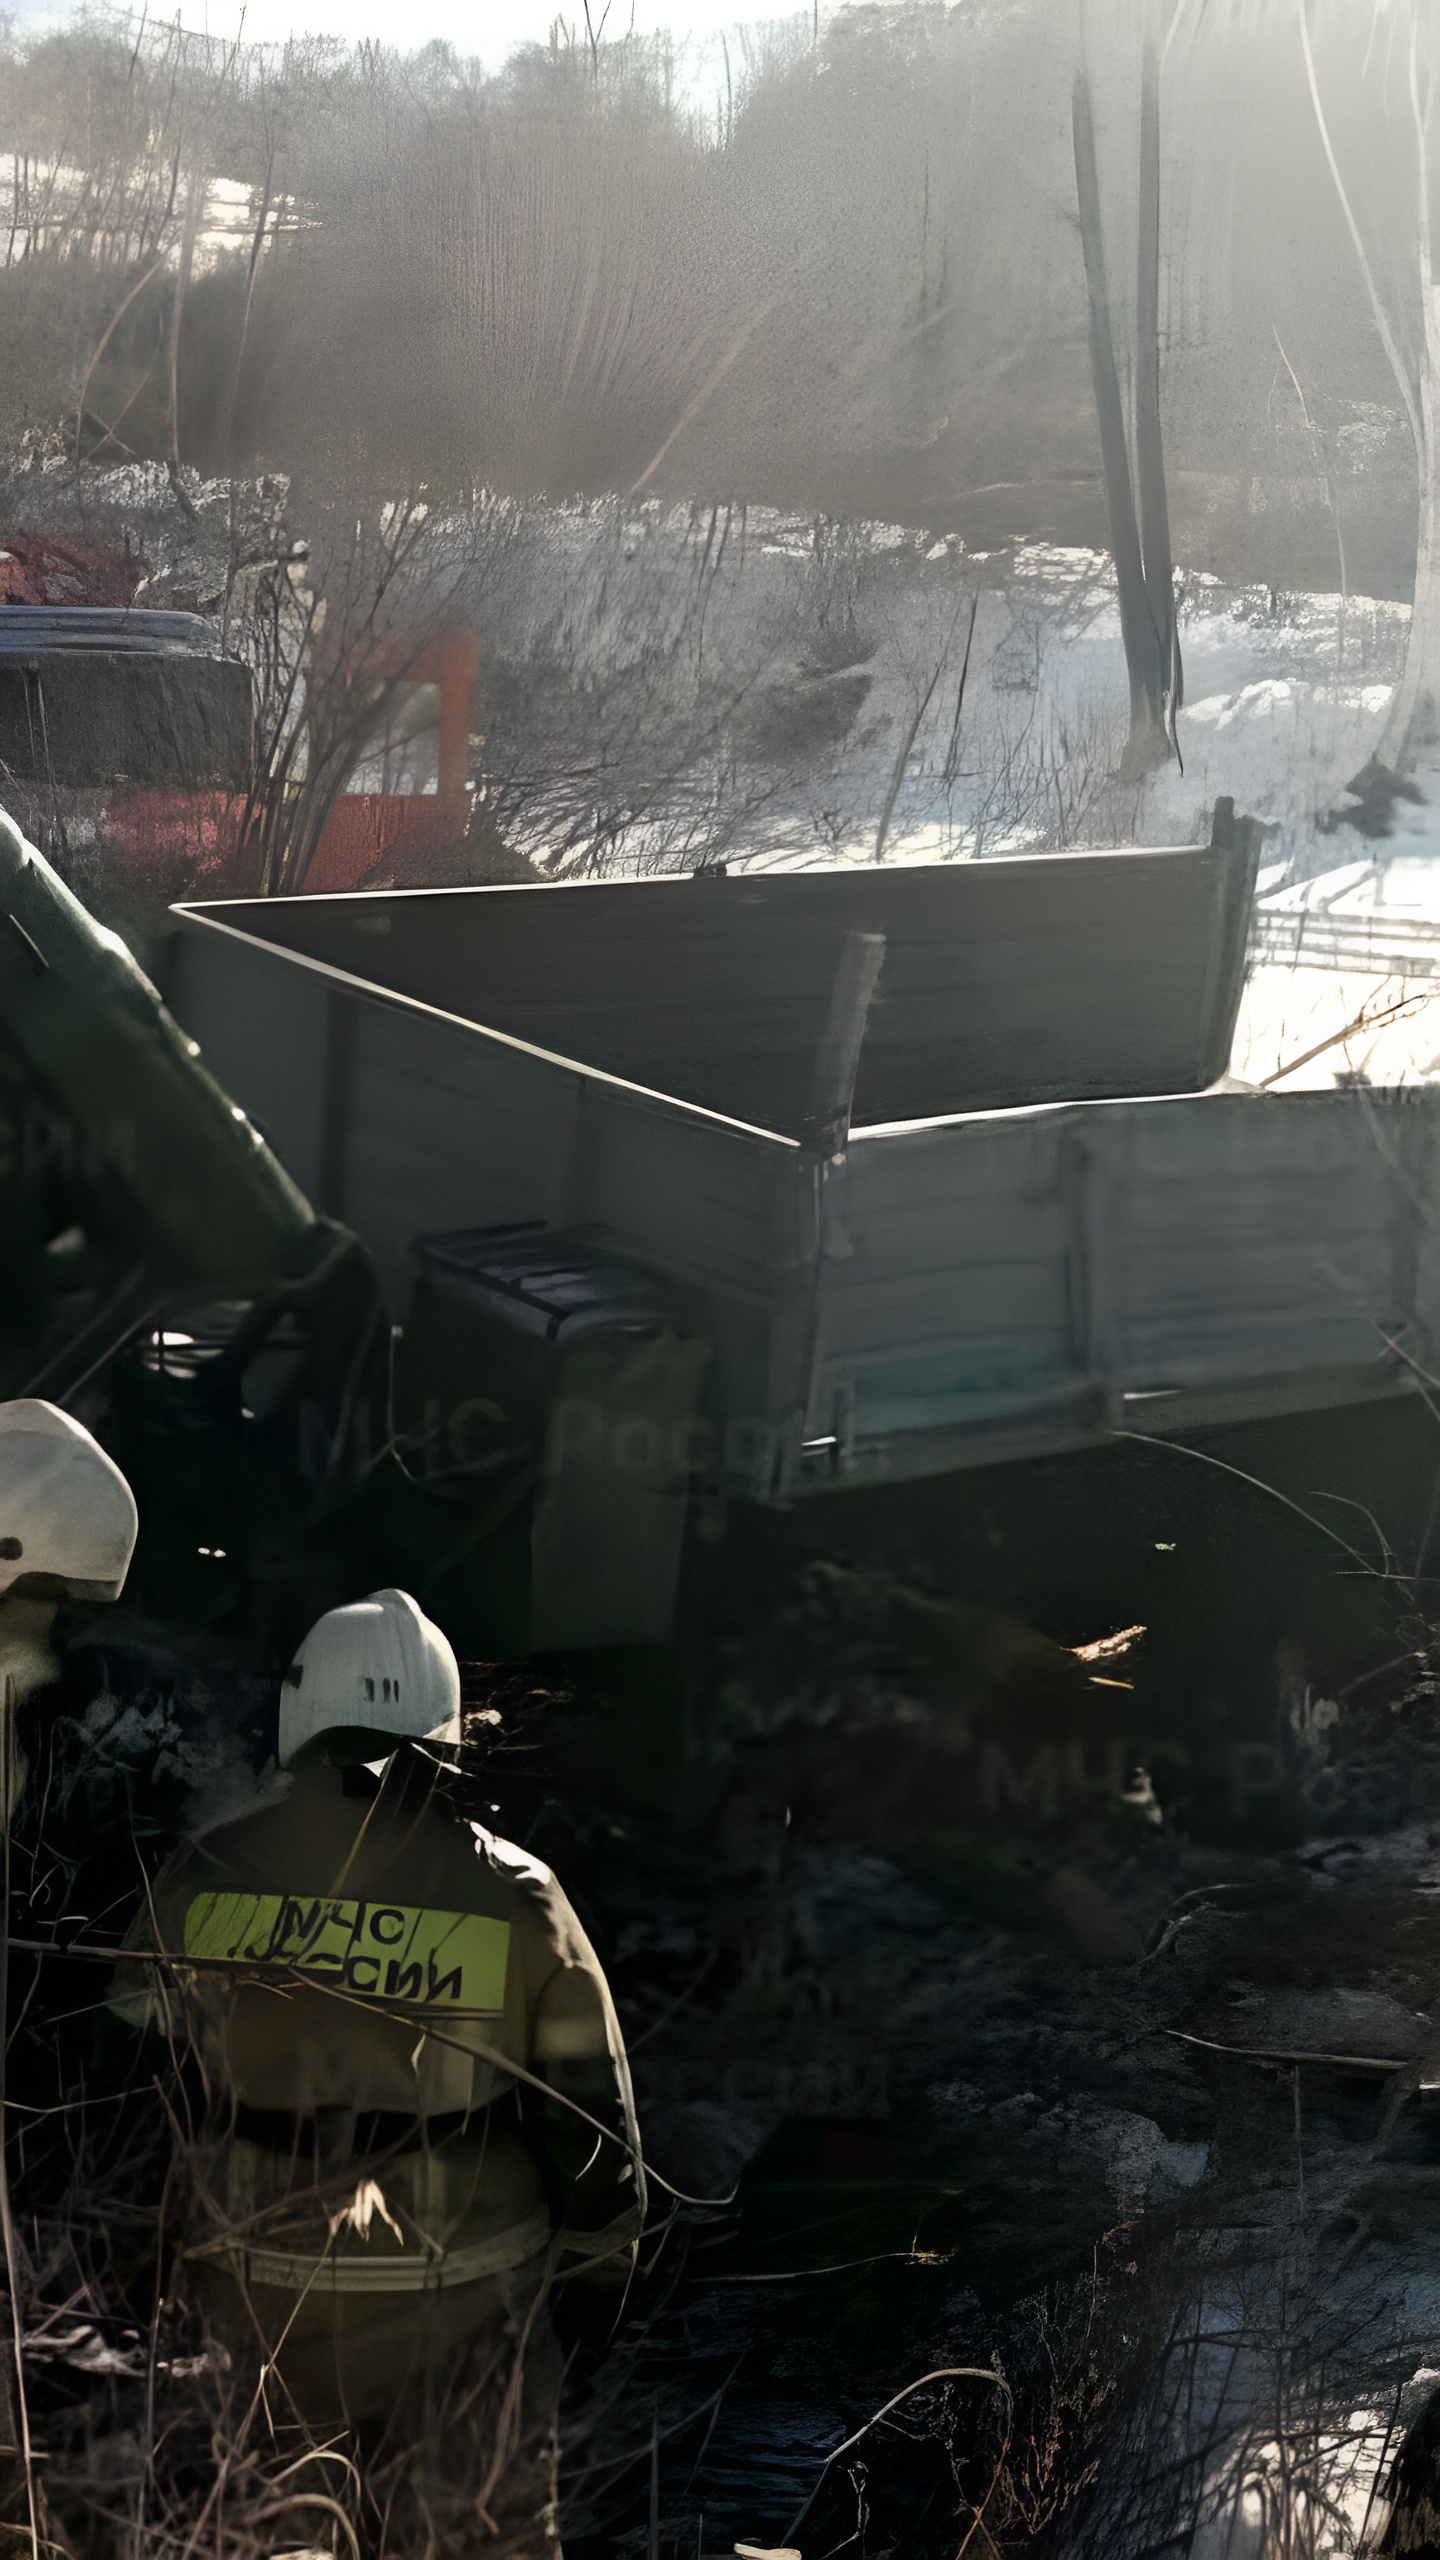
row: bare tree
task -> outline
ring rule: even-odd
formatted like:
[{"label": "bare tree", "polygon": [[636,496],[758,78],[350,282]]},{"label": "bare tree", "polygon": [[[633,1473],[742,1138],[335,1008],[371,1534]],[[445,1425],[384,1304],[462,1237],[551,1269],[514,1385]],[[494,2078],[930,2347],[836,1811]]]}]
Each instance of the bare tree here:
[{"label": "bare tree", "polygon": [[[1413,228],[1406,265],[1411,309],[1407,314],[1382,288],[1382,268],[1367,246],[1352,186],[1340,162],[1316,58],[1309,0],[1299,0],[1298,25],[1311,101],[1324,152],[1364,283],[1375,325],[1395,379],[1414,450],[1417,479],[1417,547],[1412,616],[1405,665],[1377,752],[1378,761],[1399,774],[1440,745],[1440,285],[1436,271],[1435,170],[1440,157],[1440,29],[1431,0],[1402,0],[1390,26],[1382,29],[1378,7],[1371,13],[1340,2],[1328,11],[1342,38],[1351,77],[1379,92],[1401,86],[1413,157]],[[1348,50],[1366,35],[1364,20],[1374,15],[1357,59]]]},{"label": "bare tree", "polygon": [[1160,257],[1160,49],[1148,9],[1141,72],[1133,475],[1111,314],[1090,77],[1083,67],[1075,74],[1072,122],[1078,212],[1087,283],[1091,367],[1131,703],[1130,730],[1121,767],[1122,779],[1133,780],[1179,756],[1175,722],[1183,693],[1160,417],[1159,289]]},{"label": "bare tree", "polygon": [[257,750],[254,776],[235,828],[239,863],[264,894],[294,894],[303,888],[328,821],[359,760],[427,647],[462,612],[474,613],[492,564],[513,529],[510,510],[478,492],[466,507],[437,512],[415,490],[398,499],[366,499],[341,489],[298,511],[288,498],[263,541],[233,566],[227,603],[230,634],[251,662],[257,685]]}]

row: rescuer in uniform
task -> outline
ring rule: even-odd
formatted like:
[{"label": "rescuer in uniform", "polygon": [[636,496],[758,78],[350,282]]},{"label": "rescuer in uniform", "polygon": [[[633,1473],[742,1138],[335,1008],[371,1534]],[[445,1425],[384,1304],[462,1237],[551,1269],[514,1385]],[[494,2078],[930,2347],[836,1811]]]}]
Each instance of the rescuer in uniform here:
[{"label": "rescuer in uniform", "polygon": [[213,2106],[197,2159],[188,2264],[221,2330],[262,2345],[307,2421],[356,2420],[391,2408],[407,2385],[439,2375],[460,2343],[507,2328],[544,2363],[549,2338],[541,2298],[554,2278],[588,2274],[623,2289],[646,2204],[627,2063],[613,2003],[598,1961],[551,1871],[450,1807],[446,1759],[460,1739],[460,1678],[451,1645],[406,1593],[388,1589],[319,1619],[282,1679],[276,1791],[256,1809],[185,1841],[161,1871],[128,1944],[168,1950],[178,1963],[122,1970],[114,2002],[183,2037],[202,2065]]},{"label": "rescuer in uniform", "polygon": [[[26,1773],[17,1727],[18,1711],[28,1697],[61,1676],[49,1639],[57,1611],[64,1601],[113,1601],[120,1595],[136,1542],[138,1518],[134,1497],[123,1474],[85,1427],[54,1405],[35,1398],[0,1403],[0,1817],[7,1839]],[[0,1962],[0,2097],[4,2086],[4,1965]]]},{"label": "rescuer in uniform", "polygon": [[136,1501],[123,1474],[84,1427],[54,1405],[34,1398],[0,1403],[0,1700],[5,1708],[4,1809],[7,1819],[17,1792],[13,1715],[27,1696],[59,1676],[49,1639],[57,1608],[66,1600],[112,1601],[119,1596],[137,1539]]},{"label": "rescuer in uniform", "polygon": [[[137,1508],[126,1478],[84,1427],[48,1401],[21,1399],[0,1404],[0,1815],[7,1839],[26,1773],[17,1730],[17,1713],[27,1698],[59,1677],[60,1667],[50,1647],[51,1626],[62,1601],[115,1601],[121,1590],[137,1540]],[[12,2452],[18,2440],[11,2352],[8,2337],[0,2349],[0,2539],[18,2535],[18,2520],[29,2509],[32,2528],[36,2518]],[[3,2150],[4,2059],[7,2040],[8,1943],[0,1946],[0,2182],[7,2176]]]}]

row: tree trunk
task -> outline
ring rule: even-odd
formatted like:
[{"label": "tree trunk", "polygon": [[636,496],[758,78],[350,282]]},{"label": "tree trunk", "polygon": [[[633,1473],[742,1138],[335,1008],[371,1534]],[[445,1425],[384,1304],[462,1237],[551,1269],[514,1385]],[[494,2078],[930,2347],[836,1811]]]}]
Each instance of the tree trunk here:
[{"label": "tree trunk", "polygon": [[1423,279],[1426,304],[1426,341],[1418,403],[1420,433],[1417,442],[1418,511],[1416,560],[1411,623],[1404,667],[1377,753],[1379,762],[1400,774],[1419,761],[1433,767],[1440,756],[1440,291],[1427,273]]},{"label": "tree trunk", "polygon": [[1431,168],[1440,134],[1440,65],[1425,62],[1421,46],[1422,21],[1429,25],[1433,0],[1409,0],[1409,88],[1416,154],[1416,256],[1421,314],[1419,357],[1413,364],[1397,340],[1351,201],[1332,139],[1319,84],[1305,0],[1299,0],[1299,32],[1315,120],[1340,205],[1353,244],[1377,332],[1394,373],[1415,450],[1417,474],[1417,549],[1411,625],[1404,669],[1373,762],[1395,776],[1419,759],[1433,765],[1440,742],[1440,287],[1436,277]]},{"label": "tree trunk", "polygon": [[1124,779],[1135,779],[1168,761],[1173,750],[1165,726],[1165,671],[1152,618],[1130,472],[1124,413],[1114,348],[1105,265],[1092,106],[1088,79],[1082,70],[1073,84],[1072,114],[1078,209],[1088,291],[1091,367],[1123,641],[1130,684],[1130,733],[1120,770]]},{"label": "tree trunk", "polygon": [[1160,51],[1153,18],[1146,31],[1142,58],[1138,222],[1136,373],[1135,390],[1135,472],[1146,597],[1161,674],[1161,720],[1170,748],[1179,757],[1174,722],[1183,694],[1161,425],[1159,283],[1160,261]]}]

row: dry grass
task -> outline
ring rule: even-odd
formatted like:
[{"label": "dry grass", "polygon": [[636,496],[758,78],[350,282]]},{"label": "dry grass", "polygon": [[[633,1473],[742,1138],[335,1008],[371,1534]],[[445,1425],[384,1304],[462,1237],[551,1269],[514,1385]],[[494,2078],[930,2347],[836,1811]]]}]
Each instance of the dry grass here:
[{"label": "dry grass", "polygon": [[[553,2393],[524,2389],[528,2358],[544,2319],[543,2290],[522,2322],[477,2338],[373,2424],[327,2430],[306,2423],[267,2355],[244,2352],[208,2327],[176,2244],[185,2175],[183,2140],[171,2154],[168,2115],[156,2095],[145,2127],[106,2173],[82,2143],[75,2156],[75,2183],[30,2222],[19,2265],[41,2544],[79,2560],[257,2560],[304,2547],[361,2560],[467,2560],[482,2550],[501,2560],[540,2560],[555,2549]],[[11,2519],[24,2517],[23,2481],[12,2474],[6,2506]],[[118,2253],[108,2240],[119,2222],[130,2245]],[[153,2197],[137,2214],[132,2198],[143,2184]]]}]

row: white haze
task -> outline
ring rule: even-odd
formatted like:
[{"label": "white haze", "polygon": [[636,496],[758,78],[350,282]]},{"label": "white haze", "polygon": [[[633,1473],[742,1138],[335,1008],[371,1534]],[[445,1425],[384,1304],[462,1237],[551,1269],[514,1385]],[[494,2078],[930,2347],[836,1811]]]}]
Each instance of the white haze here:
[{"label": "white haze", "polygon": [[[167,23],[226,41],[279,44],[294,36],[320,36],[348,43],[366,41],[415,47],[437,40],[495,72],[518,46],[545,43],[557,16],[573,18],[583,32],[584,10],[557,9],[552,0],[424,0],[400,22],[393,0],[184,0],[164,12]],[[669,34],[678,39],[709,38],[728,30],[742,14],[731,0],[637,0],[613,0],[606,33]],[[70,13],[61,0],[24,0],[9,14],[18,29],[36,28],[65,19]],[[605,15],[605,0],[591,9],[597,28]]]}]

